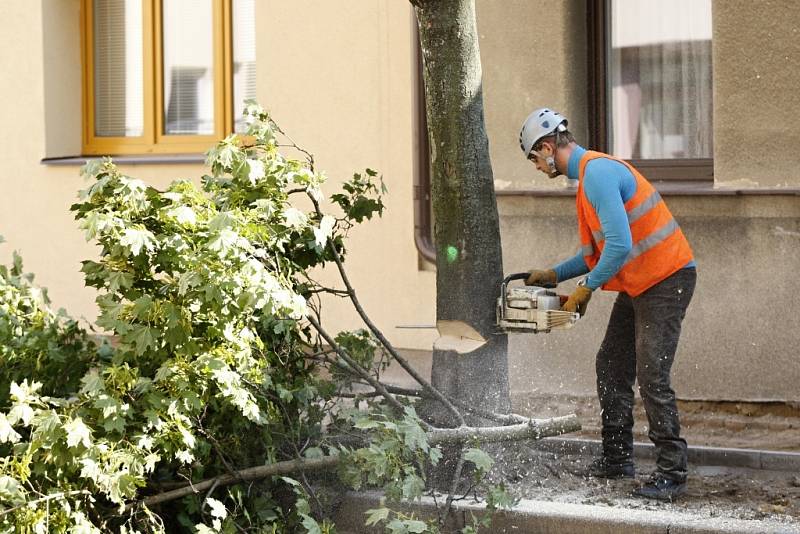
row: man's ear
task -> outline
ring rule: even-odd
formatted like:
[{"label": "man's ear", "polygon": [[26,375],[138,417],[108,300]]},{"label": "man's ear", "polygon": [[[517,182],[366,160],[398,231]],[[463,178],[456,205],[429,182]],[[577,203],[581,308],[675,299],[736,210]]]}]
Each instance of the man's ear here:
[{"label": "man's ear", "polygon": [[554,155],[554,149],[553,144],[549,141],[543,141],[539,152],[546,157]]}]

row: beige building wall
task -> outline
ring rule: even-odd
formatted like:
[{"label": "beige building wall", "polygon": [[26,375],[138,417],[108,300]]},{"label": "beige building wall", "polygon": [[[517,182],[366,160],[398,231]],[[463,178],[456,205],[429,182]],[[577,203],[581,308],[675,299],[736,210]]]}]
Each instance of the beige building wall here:
[{"label": "beige building wall", "polygon": [[[800,186],[793,142],[800,136],[800,108],[796,88],[799,16],[794,1],[772,2],[772,16],[763,15],[758,6],[736,0],[714,3],[715,165],[716,186],[780,189],[785,195],[665,196],[694,247],[699,266],[699,285],[687,319],[674,374],[676,390],[681,398],[800,401],[797,349],[798,314],[796,268],[800,263],[800,198],[787,189]],[[429,350],[436,335],[434,330],[396,328],[400,326],[434,324],[435,275],[415,251],[413,235],[413,175],[418,155],[416,61],[410,4],[393,0],[280,1],[260,0],[257,4],[258,97],[284,129],[316,156],[317,168],[327,171],[332,186],[368,166],[381,172],[389,190],[384,218],[353,230],[349,243],[348,270],[366,309],[397,347]],[[0,260],[7,262],[16,248],[58,305],[90,320],[95,317],[94,294],[83,286],[79,261],[94,255],[68,210],[83,184],[76,166],[42,165],[41,158],[77,155],[80,150],[79,0],[0,2],[0,66],[6,75],[0,89],[0,156],[3,162],[0,232],[8,242],[0,247]],[[583,2],[576,0],[504,1],[478,0],[477,10],[484,75],[484,103],[496,184],[499,190],[563,187],[563,182],[540,178],[518,152],[518,129],[531,109],[547,104],[564,112],[581,141],[587,137],[586,21]],[[593,297],[587,317],[570,332],[511,337],[512,388],[516,394],[594,396],[594,355],[602,337],[613,295],[601,293]],[[549,266],[577,251],[573,197],[503,196],[498,199],[506,273]],[[125,172],[160,187],[176,178],[197,178],[204,172],[203,165],[125,165]],[[327,302],[324,315],[332,331],[360,325],[344,301]],[[327,271],[322,278],[332,282],[335,273]]]},{"label": "beige building wall", "polygon": [[579,137],[585,139],[588,133],[586,21],[585,2],[581,0],[512,0],[500,2],[492,0],[478,0],[476,4],[484,80],[484,104],[496,189],[545,188],[561,188],[564,184],[550,180],[540,173],[532,173],[530,164],[520,156],[519,131],[523,121],[535,109],[548,106],[558,110],[569,119],[569,128]]},{"label": "beige building wall", "polygon": [[797,148],[800,144],[800,40],[800,3],[790,0],[778,0],[767,3],[738,0],[716,0],[713,5],[714,27],[713,44],[714,90],[715,180],[720,187],[756,188],[761,187],[783,188],[800,186],[800,172],[798,168]]},{"label": "beige building wall", "polygon": [[[80,146],[80,123],[74,124],[75,109],[80,110],[80,84],[74,85],[74,75],[80,76],[79,41],[74,37],[78,27],[78,2],[52,0],[46,1],[0,3],[0,48],[0,69],[3,73],[3,82],[0,86],[0,159],[3,163],[0,173],[0,232],[7,242],[0,246],[0,259],[7,264],[14,249],[21,251],[26,269],[36,274],[38,283],[48,287],[55,305],[68,307],[73,315],[94,319],[93,294],[84,288],[79,262],[94,252],[78,232],[69,209],[81,184],[76,168],[49,168],[39,163],[46,156],[48,144],[52,145],[54,154],[63,155],[62,149],[55,147],[56,139],[70,122],[77,127],[71,138],[75,140],[72,149]],[[45,14],[55,16],[65,27],[64,40],[44,33],[56,26]],[[61,117],[56,108],[68,109],[72,112]],[[58,72],[65,75],[65,83],[54,79]],[[54,68],[45,75],[46,63]],[[51,84],[51,91],[47,91],[46,82]]]},{"label": "beige building wall", "polygon": [[[272,111],[274,118],[302,146],[314,153],[317,168],[326,170],[332,185],[368,167],[381,172],[389,191],[384,216],[352,231],[346,268],[369,315],[394,343],[402,347],[429,350],[436,336],[432,329],[403,329],[396,326],[431,325],[435,322],[435,272],[420,269],[414,238],[412,189],[414,166],[418,148],[415,45],[413,41],[411,4],[394,0],[328,1],[303,0],[290,2],[272,1],[257,4],[259,39],[257,44],[259,100]],[[337,299],[326,302],[323,315],[334,330],[362,327],[348,302]],[[335,272],[329,269],[325,280],[336,281]]]}]

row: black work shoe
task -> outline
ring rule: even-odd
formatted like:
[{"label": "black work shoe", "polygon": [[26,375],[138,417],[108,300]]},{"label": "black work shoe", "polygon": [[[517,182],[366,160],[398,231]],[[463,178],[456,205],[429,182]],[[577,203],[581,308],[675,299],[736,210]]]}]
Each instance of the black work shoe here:
[{"label": "black work shoe", "polygon": [[587,470],[587,475],[591,477],[611,479],[632,478],[635,476],[635,469],[633,463],[616,463],[608,460],[601,456],[593,461],[589,466]]},{"label": "black work shoe", "polygon": [[687,491],[686,481],[680,482],[666,477],[662,474],[657,472],[652,475],[647,483],[633,492],[633,496],[672,502]]}]

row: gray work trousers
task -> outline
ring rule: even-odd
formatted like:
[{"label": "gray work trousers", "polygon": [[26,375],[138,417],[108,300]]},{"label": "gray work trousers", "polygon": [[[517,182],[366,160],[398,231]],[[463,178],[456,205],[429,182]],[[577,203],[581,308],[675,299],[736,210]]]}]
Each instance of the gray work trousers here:
[{"label": "gray work trousers", "polygon": [[614,463],[631,463],[633,459],[633,429],[634,381],[638,380],[639,390],[649,422],[649,437],[656,447],[657,470],[668,478],[682,482],[687,476],[687,443],[680,435],[680,425],[674,390],[670,384],[670,373],[679,339],[682,321],[693,294],[696,281],[696,269],[685,267],[633,299],[625,293],[619,294],[613,307],[604,340],[597,355],[596,364],[598,395],[601,409],[603,453],[607,460]]}]

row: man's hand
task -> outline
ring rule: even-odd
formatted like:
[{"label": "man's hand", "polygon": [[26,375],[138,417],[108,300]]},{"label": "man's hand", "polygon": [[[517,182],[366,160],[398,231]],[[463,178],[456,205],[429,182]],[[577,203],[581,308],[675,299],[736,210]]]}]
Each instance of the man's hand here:
[{"label": "man's hand", "polygon": [[557,276],[554,270],[550,269],[551,270],[533,270],[529,271],[529,275],[525,282],[526,285],[529,285],[543,287],[555,287],[557,284]]},{"label": "man's hand", "polygon": [[584,315],[589,301],[592,295],[592,290],[585,286],[578,286],[575,290],[569,297],[566,303],[562,306],[561,310],[572,312],[578,312],[582,316]]}]

